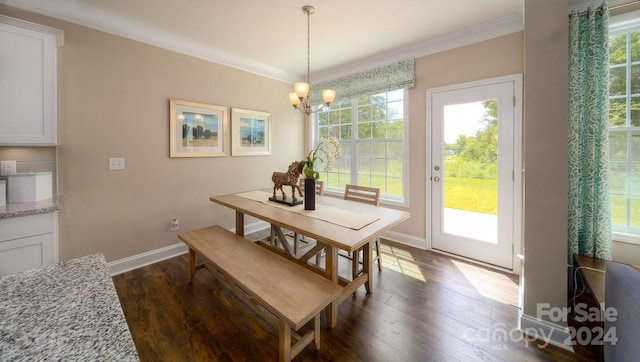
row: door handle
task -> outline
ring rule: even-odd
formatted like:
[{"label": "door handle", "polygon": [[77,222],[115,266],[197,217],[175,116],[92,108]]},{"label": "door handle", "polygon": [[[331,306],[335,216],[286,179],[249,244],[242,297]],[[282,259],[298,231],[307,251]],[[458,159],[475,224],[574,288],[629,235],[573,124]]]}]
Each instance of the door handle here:
[{"label": "door handle", "polygon": [[437,176],[433,177],[433,179],[434,182],[439,182],[440,180],[441,179]]}]

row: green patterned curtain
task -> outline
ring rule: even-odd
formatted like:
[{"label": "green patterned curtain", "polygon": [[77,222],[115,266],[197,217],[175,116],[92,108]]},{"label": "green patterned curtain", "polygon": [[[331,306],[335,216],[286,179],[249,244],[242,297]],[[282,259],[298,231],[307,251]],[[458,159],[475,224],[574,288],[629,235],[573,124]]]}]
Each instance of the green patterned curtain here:
[{"label": "green patterned curtain", "polygon": [[608,104],[609,88],[608,8],[606,2],[599,7],[589,6],[586,12],[581,14],[574,10],[569,15],[569,95],[568,153],[569,163],[568,218],[568,255],[570,264],[574,253],[605,259],[611,259],[611,227],[609,185],[609,168],[608,131],[609,115]]},{"label": "green patterned curtain", "polygon": [[372,69],[311,86],[311,99],[318,101],[316,103],[322,102],[321,89],[332,89],[336,91],[336,100],[349,100],[360,96],[371,95],[388,91],[407,88],[411,88],[415,86],[415,79],[414,70],[415,62],[413,58],[407,60],[385,65]]}]

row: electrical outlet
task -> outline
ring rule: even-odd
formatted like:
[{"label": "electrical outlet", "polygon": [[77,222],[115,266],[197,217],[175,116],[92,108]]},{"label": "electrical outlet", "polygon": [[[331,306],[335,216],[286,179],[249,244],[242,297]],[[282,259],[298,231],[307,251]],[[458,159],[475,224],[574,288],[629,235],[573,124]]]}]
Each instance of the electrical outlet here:
[{"label": "electrical outlet", "polygon": [[109,158],[108,168],[110,171],[119,170],[124,170],[125,168],[125,159],[123,158]]},{"label": "electrical outlet", "polygon": [[170,231],[178,231],[179,229],[179,219],[177,218],[175,218],[170,221]]},{"label": "electrical outlet", "polygon": [[6,176],[10,174],[15,174],[17,171],[16,161],[14,160],[12,161],[0,161],[0,176]]}]

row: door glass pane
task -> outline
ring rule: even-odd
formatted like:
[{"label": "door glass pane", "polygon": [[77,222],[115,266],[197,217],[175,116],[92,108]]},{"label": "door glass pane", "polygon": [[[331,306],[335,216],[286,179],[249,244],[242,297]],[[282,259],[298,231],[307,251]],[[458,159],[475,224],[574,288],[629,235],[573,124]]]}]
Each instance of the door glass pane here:
[{"label": "door glass pane", "polygon": [[444,110],[443,131],[444,141],[443,185],[443,231],[447,233],[493,243],[497,243],[497,193],[498,189],[497,174],[497,100],[486,100],[488,101],[451,105],[445,105]]}]

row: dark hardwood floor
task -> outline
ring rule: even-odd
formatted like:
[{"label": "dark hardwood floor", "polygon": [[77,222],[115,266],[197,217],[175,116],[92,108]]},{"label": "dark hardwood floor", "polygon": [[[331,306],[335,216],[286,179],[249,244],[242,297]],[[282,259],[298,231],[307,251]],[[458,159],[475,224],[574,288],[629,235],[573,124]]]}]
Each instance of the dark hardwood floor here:
[{"label": "dark hardwood floor", "polygon": [[[375,270],[374,293],[368,296],[362,287],[353,298],[345,300],[339,308],[338,326],[333,330],[327,330],[324,313],[322,317],[321,350],[316,352],[309,345],[296,357],[295,361],[442,361],[465,360],[498,361],[590,361],[594,358],[588,349],[573,354],[550,345],[543,348],[540,343],[527,340],[516,331],[518,284],[517,277],[430,252],[405,247],[382,240],[383,272]],[[187,254],[118,275],[113,279],[141,361],[272,361],[278,358],[277,330],[260,318],[204,270],[197,272],[193,285],[188,285],[188,259]],[[348,260],[340,258],[345,267],[348,272]]]}]

